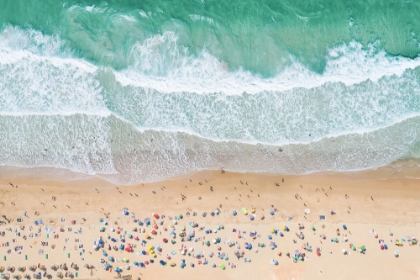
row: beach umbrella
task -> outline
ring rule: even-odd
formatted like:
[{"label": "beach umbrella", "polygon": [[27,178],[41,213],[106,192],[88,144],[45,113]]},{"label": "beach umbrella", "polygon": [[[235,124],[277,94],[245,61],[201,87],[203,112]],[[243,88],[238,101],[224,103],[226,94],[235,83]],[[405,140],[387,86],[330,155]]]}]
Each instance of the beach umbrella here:
[{"label": "beach umbrella", "polygon": [[272,237],[271,235],[270,235],[268,235],[268,239],[270,239],[271,241]]},{"label": "beach umbrella", "polygon": [[222,270],[225,270],[226,268],[227,267],[223,264],[220,265],[220,266]]},{"label": "beach umbrella", "polygon": [[232,213],[235,217],[237,215],[237,211],[235,210],[233,210]]},{"label": "beach umbrella", "polygon": [[118,267],[114,269],[114,273],[115,272],[119,273],[122,272],[122,269]]},{"label": "beach umbrella", "polygon": [[114,258],[111,256],[109,256],[108,259],[110,262],[114,262]]},{"label": "beach umbrella", "polygon": [[316,253],[318,256],[321,256],[321,254],[320,250],[317,250]]},{"label": "beach umbrella", "polygon": [[382,250],[384,250],[384,245],[382,243],[380,246],[381,251]]},{"label": "beach umbrella", "polygon": [[145,264],[142,262],[140,262],[139,265],[141,267],[145,267]]},{"label": "beach umbrella", "polygon": [[270,214],[273,215],[274,215],[274,210],[270,210]]},{"label": "beach umbrella", "polygon": [[254,216],[253,215],[249,215],[249,217],[251,221],[254,220]]},{"label": "beach umbrella", "polygon": [[145,265],[149,265],[149,261],[147,260],[143,263],[145,263]]},{"label": "beach umbrella", "polygon": [[399,250],[395,250],[394,252],[394,256],[397,257],[399,257]]},{"label": "beach umbrella", "polygon": [[342,252],[345,256],[347,253],[348,252],[344,249],[342,249]]},{"label": "beach umbrella", "polygon": [[155,219],[159,219],[160,218],[158,214],[155,214],[153,215]]},{"label": "beach umbrella", "polygon": [[210,246],[210,241],[206,241],[205,245],[206,244],[208,246]]}]

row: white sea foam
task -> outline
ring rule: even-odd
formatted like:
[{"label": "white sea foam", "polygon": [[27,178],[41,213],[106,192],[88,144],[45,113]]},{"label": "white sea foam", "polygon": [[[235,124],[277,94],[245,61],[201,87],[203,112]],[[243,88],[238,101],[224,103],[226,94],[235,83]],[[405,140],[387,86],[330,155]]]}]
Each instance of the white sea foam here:
[{"label": "white sea foam", "polygon": [[[386,56],[385,52],[375,51],[375,45],[365,50],[356,42],[334,48],[328,51],[326,68],[322,76],[312,72],[297,62],[273,78],[265,79],[244,71],[229,72],[227,66],[204,50],[198,57],[192,56],[188,49],[178,45],[176,34],[170,33],[154,36],[132,47],[131,58],[133,64],[123,71],[96,66],[73,55],[58,38],[9,27],[0,34],[0,163],[4,165],[32,167],[46,166],[63,168],[87,174],[98,175],[115,182],[131,183],[161,179],[203,169],[217,169],[223,166],[226,170],[300,173],[321,170],[352,170],[379,166],[410,155],[417,155],[416,142],[419,138],[420,93],[418,70],[410,70],[420,64],[418,59]],[[279,144],[285,152],[278,152]]]},{"label": "white sea foam", "polygon": [[229,65],[203,50],[198,57],[192,56],[186,48],[178,45],[178,36],[172,32],[166,32],[161,35],[156,35],[132,47],[131,56],[134,64],[126,70],[116,73],[118,80],[124,85],[133,85],[150,88],[163,92],[186,92],[207,93],[222,92],[226,94],[258,93],[264,91],[283,91],[301,87],[308,88],[317,87],[329,82],[339,82],[350,85],[367,80],[376,81],[384,76],[395,75],[399,76],[407,69],[411,69],[420,65],[420,58],[412,59],[395,56],[389,56],[383,51],[376,51],[376,44],[372,44],[365,50],[360,43],[354,42],[343,44],[329,50],[326,58],[327,64],[322,75],[313,72],[290,56],[294,63],[272,78],[264,79],[242,70],[232,72],[228,71]]}]

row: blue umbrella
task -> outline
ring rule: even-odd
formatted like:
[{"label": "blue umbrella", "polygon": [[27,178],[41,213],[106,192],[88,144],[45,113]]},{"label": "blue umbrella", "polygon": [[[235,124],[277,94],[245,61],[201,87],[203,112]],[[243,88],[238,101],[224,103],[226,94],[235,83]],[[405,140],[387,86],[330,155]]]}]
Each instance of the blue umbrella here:
[{"label": "blue umbrella", "polygon": [[143,222],[140,220],[138,220],[138,225],[143,225]]},{"label": "blue umbrella", "polygon": [[103,256],[107,256],[107,252],[105,251],[103,251]]},{"label": "blue umbrella", "polygon": [[146,255],[146,251],[144,249],[142,252],[142,255]]},{"label": "blue umbrella", "polygon": [[167,263],[162,260],[161,259],[159,263],[163,266],[167,265],[165,264]]},{"label": "blue umbrella", "polygon": [[111,238],[112,243],[113,242],[114,242],[118,241],[114,238]]},{"label": "blue umbrella", "polygon": [[146,240],[142,240],[142,244],[146,244],[148,242]]},{"label": "blue umbrella", "polygon": [[272,237],[271,235],[270,235],[268,235],[268,239],[270,239],[271,241]]},{"label": "blue umbrella", "polygon": [[274,215],[274,211],[272,210],[270,210],[270,214],[273,215]]},{"label": "blue umbrella", "polygon": [[237,211],[235,210],[234,209],[232,213],[235,217],[237,215]]},{"label": "blue umbrella", "polygon": [[125,238],[123,238],[125,237],[121,238],[121,242],[125,242]]},{"label": "blue umbrella", "polygon": [[344,223],[343,226],[342,226],[344,230],[347,230],[347,227]]},{"label": "blue umbrella", "polygon": [[139,263],[140,267],[145,267],[145,264],[142,262]]},{"label": "blue umbrella", "polygon": [[123,250],[124,249],[124,245],[122,243],[119,247],[120,250]]},{"label": "blue umbrella", "polygon": [[108,259],[109,261],[114,262],[114,258],[111,256],[109,256]]},{"label": "blue umbrella", "polygon": [[134,260],[133,265],[138,266],[139,263],[136,261],[135,262]]},{"label": "blue umbrella", "polygon": [[249,242],[248,247],[249,250],[252,249],[252,243],[251,245]]}]

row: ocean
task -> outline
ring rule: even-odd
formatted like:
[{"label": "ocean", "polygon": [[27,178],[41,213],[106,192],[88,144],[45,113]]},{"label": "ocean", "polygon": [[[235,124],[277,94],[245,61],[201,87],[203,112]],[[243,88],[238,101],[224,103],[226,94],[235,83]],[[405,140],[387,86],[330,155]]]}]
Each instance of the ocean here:
[{"label": "ocean", "polygon": [[340,171],[361,170],[383,166],[399,160],[420,158],[420,0],[378,0],[366,1],[318,0],[285,1],[217,0],[163,1],[155,0],[71,1],[47,0],[2,0],[0,4],[0,165],[27,168],[53,168],[100,177],[117,184],[132,184],[159,180],[202,170],[216,170],[302,174],[319,171]]}]

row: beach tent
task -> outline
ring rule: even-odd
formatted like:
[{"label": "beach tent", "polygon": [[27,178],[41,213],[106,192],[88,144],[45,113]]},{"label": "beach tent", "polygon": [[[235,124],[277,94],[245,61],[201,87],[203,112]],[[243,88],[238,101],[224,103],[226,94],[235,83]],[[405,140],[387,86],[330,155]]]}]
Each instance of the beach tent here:
[{"label": "beach tent", "polygon": [[233,210],[232,213],[235,217],[237,215],[237,211],[235,210]]}]

